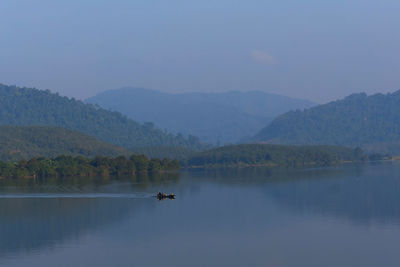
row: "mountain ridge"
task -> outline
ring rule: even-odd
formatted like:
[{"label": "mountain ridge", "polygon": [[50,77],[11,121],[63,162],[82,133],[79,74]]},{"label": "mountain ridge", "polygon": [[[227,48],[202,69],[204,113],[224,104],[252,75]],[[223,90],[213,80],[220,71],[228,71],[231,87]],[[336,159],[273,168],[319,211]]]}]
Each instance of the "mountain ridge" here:
[{"label": "mountain ridge", "polygon": [[235,143],[253,135],[275,116],[288,110],[313,106],[312,102],[305,100],[300,100],[283,96],[256,91],[243,92],[239,91],[233,91],[214,93],[193,92],[189,93],[170,93],[162,92],[152,89],[126,87],[118,89],[107,90],[83,101],[117,111],[141,122],[152,121],[171,132],[180,132],[197,136],[207,142],[217,144]]}]

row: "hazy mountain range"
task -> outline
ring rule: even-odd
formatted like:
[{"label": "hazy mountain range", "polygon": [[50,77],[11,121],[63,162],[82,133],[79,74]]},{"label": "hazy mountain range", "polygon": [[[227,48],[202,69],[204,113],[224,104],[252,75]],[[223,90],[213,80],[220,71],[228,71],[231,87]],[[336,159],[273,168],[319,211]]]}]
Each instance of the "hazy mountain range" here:
[{"label": "hazy mountain range", "polygon": [[[368,96],[364,93],[351,95],[341,100],[303,109],[313,104],[306,101],[258,92],[194,93],[170,94],[144,89],[123,89],[107,91],[87,100],[88,102],[97,103],[111,110],[42,90],[0,85],[0,126],[0,146],[2,159],[12,160],[37,156],[51,156],[59,154],[86,155],[84,156],[127,154],[133,152],[145,154],[152,157],[166,157],[184,159],[191,155],[194,150],[204,150],[210,147],[194,136],[190,135],[186,138],[181,134],[173,134],[159,128],[165,128],[178,132],[200,136],[205,140],[216,143],[243,142],[303,145],[335,145],[353,147],[360,147],[369,152],[400,154],[400,91],[388,94],[377,94]],[[273,118],[270,118],[285,110],[298,108]],[[132,120],[126,116],[136,117],[138,121]],[[256,135],[257,127],[262,128]],[[127,116],[120,113],[112,110],[118,110]]]},{"label": "hazy mountain range", "polygon": [[198,137],[203,141],[215,144],[235,143],[252,136],[270,122],[274,117],[287,111],[306,108],[313,106],[313,102],[257,91],[243,92],[233,91],[221,93],[184,93],[174,94],[139,88],[123,88],[115,90],[109,90],[87,99],[85,101],[126,115],[130,118],[142,122],[152,122],[156,125],[169,131],[176,133],[190,134]]},{"label": "hazy mountain range", "polygon": [[395,154],[400,153],[400,90],[393,93],[385,94],[375,94],[368,97],[365,93],[355,94],[351,95],[343,99],[300,111],[292,111],[279,116],[256,135],[253,141],[281,144],[296,144],[300,145],[309,144],[327,144],[349,146],[354,147],[359,146],[368,151],[391,153]]}]

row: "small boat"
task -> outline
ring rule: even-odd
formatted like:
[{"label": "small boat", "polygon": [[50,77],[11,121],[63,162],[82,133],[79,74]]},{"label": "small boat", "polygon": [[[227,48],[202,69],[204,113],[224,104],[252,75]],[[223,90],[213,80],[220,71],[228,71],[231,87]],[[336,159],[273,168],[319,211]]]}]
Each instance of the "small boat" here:
[{"label": "small boat", "polygon": [[160,192],[158,192],[157,196],[156,196],[158,200],[162,200],[167,198],[171,199],[175,199],[175,194],[167,194]]}]

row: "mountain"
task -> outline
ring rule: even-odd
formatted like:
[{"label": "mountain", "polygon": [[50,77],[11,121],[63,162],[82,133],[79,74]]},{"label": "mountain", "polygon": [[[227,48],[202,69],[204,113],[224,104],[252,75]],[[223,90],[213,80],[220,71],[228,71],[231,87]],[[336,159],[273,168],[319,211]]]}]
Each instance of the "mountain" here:
[{"label": "mountain", "polygon": [[312,106],[312,102],[257,91],[245,92],[232,91],[221,93],[187,93],[173,94],[140,88],[124,88],[106,91],[84,101],[88,103],[97,104],[105,108],[120,112],[133,119],[143,122],[150,121],[161,127],[173,132],[179,132],[200,137],[203,141],[216,144],[235,143],[247,137],[252,136],[261,129],[276,116],[290,110],[301,109]]},{"label": "mountain", "polygon": [[365,93],[355,94],[351,95],[341,100],[331,102],[327,104],[321,105],[301,111],[292,111],[284,114],[278,117],[258,133],[253,140],[260,142],[276,143],[283,144],[327,144],[349,146],[355,147],[359,146],[368,151],[384,153],[400,153],[400,89],[399,91],[387,94],[375,94],[368,97]]},{"label": "mountain", "polygon": [[0,161],[15,161],[24,159],[27,160],[36,157],[55,157],[61,155],[88,156],[86,157],[103,156],[117,156],[130,154],[126,149],[105,143],[85,134],[57,127],[41,126],[0,126]]},{"label": "mountain", "polygon": [[120,113],[107,110],[83,102],[46,91],[36,89],[2,85],[0,83],[0,125],[13,125],[28,126],[32,125],[51,126],[56,126],[78,131],[93,136],[102,141],[127,148],[166,146],[170,147],[181,146],[189,148],[199,148],[203,146],[195,137],[191,136],[187,139],[180,135],[173,135],[157,128],[152,123],[141,124],[128,118]]}]

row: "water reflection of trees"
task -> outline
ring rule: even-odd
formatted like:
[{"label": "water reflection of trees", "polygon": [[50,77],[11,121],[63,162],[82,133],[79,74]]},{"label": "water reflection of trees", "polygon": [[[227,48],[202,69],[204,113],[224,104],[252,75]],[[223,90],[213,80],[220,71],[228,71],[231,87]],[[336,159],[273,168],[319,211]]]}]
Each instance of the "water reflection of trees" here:
[{"label": "water reflection of trees", "polygon": [[[259,184],[259,185],[287,183],[293,181],[316,179],[326,179],[330,177],[339,177],[346,172],[346,168],[339,168],[335,167],[325,168],[312,168],[297,169],[290,168],[288,169],[284,168],[252,167],[246,167],[244,168],[230,168],[208,169],[202,169],[186,172],[185,175],[201,180],[211,181],[228,185],[237,185],[237,184],[253,186]],[[357,168],[355,164],[350,168]]]},{"label": "water reflection of trees", "polygon": [[136,175],[129,176],[101,177],[102,176],[86,177],[66,177],[68,178],[58,177],[36,178],[37,179],[29,178],[7,179],[0,179],[0,192],[4,192],[9,191],[13,192],[18,191],[22,191],[25,189],[29,189],[29,191],[35,191],[35,189],[39,189],[45,187],[49,188],[53,187],[56,188],[59,186],[68,186],[76,188],[92,187],[97,188],[111,184],[125,182],[131,184],[136,189],[145,188],[166,183],[175,183],[179,182],[180,174],[177,172],[161,172],[149,173],[140,173]]},{"label": "water reflection of trees", "polygon": [[400,222],[400,179],[399,174],[400,166],[388,164],[374,166],[365,166],[362,168],[348,168],[341,175],[328,178],[323,176],[318,179],[303,179],[268,187],[263,188],[265,194],[275,200],[281,205],[299,213],[310,213],[350,220],[352,222],[360,224],[377,223],[387,223],[396,224]]},{"label": "water reflection of trees", "polygon": [[354,164],[328,168],[302,169],[252,168],[231,168],[215,170],[201,170],[189,173],[191,176],[208,181],[223,184],[229,186],[240,186],[255,187],[267,197],[292,212],[314,214],[350,220],[351,222],[367,224],[373,222],[380,223],[384,222],[391,223],[400,223],[400,217],[400,169],[400,165],[393,163],[379,163],[375,164]]},{"label": "water reflection of trees", "polygon": [[[359,224],[378,223],[400,223],[400,166],[395,164],[379,164],[375,166],[363,165],[352,165],[329,168],[294,170],[258,168],[227,169],[192,171],[181,174],[169,173],[128,177],[104,178],[99,177],[62,179],[58,178],[36,179],[0,180],[0,194],[55,192],[109,192],[138,193],[142,192],[153,193],[160,188],[179,190],[178,197],[185,193],[192,195],[208,192],[195,189],[204,185],[243,188],[243,193],[262,193],[267,201],[273,201],[281,208],[293,214],[306,214],[331,217]],[[50,199],[18,199],[0,198],[0,256],[59,245],[72,238],[77,238],[90,232],[124,220],[131,214],[137,214],[141,211],[149,212],[159,203],[156,201],[121,198],[111,199],[58,198]],[[221,198],[227,197],[231,190],[219,191]]]}]

